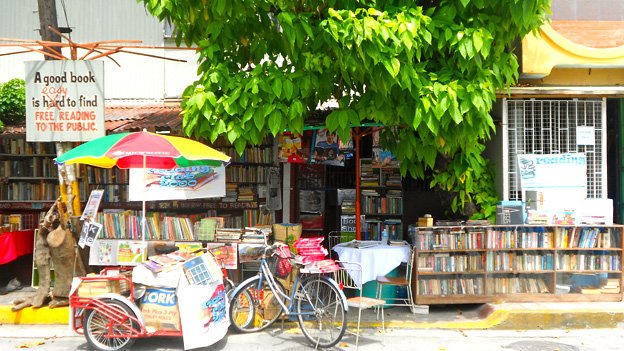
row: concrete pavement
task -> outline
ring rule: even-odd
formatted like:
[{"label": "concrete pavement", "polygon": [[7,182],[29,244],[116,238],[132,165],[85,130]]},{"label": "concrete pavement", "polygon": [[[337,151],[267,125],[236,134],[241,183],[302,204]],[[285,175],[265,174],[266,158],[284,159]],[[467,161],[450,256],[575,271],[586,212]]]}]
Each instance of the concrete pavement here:
[{"label": "concrete pavement", "polygon": [[[624,302],[567,302],[496,303],[465,305],[431,305],[427,314],[415,314],[405,307],[385,308],[385,326],[390,329],[416,329],[481,330],[485,329],[498,330],[562,329],[616,328],[624,325]],[[30,325],[35,324],[68,324],[70,310],[66,307],[52,309],[44,307],[38,309],[26,308],[15,313],[11,309],[13,300],[34,294],[33,288],[25,288],[5,295],[0,295],[0,324]],[[374,310],[363,310],[361,325],[366,328],[381,328],[381,320],[377,319]],[[357,317],[356,310],[350,311],[349,324],[355,326]]]}]

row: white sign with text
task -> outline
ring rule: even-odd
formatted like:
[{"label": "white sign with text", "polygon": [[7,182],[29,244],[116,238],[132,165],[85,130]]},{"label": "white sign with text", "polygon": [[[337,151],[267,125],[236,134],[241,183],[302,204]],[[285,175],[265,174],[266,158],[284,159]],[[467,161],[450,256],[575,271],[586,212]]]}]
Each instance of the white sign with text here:
[{"label": "white sign with text", "polygon": [[56,60],[52,61],[25,61],[26,79],[26,139],[30,142],[40,142],[89,141],[105,135],[104,117],[104,63],[100,61],[87,61]]}]

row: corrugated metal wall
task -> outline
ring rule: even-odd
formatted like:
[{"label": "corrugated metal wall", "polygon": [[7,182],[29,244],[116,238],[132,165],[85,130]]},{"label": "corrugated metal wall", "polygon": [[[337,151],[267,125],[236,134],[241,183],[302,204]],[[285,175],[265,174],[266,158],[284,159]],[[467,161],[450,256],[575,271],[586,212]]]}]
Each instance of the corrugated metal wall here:
[{"label": "corrugated metal wall", "polygon": [[[56,0],[58,23],[60,27],[72,27],[71,39],[77,42],[85,42],[116,39],[137,39],[142,40],[144,45],[163,45],[163,25],[146,11],[142,5],[133,0]],[[0,0],[0,37],[31,39],[41,39],[38,32],[39,24],[37,9],[37,0]]]}]

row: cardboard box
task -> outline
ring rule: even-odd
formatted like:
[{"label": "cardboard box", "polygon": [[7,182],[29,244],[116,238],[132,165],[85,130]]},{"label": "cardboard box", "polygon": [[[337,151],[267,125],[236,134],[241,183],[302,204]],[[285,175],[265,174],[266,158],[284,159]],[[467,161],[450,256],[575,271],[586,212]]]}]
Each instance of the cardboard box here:
[{"label": "cardboard box", "polygon": [[77,292],[78,296],[83,297],[95,297],[103,294],[110,293],[121,293],[120,282],[116,280],[102,280],[96,280],[82,281],[79,287]]},{"label": "cardboard box", "polygon": [[418,220],[418,227],[432,227],[433,225],[433,218],[431,217],[419,217]]},{"label": "cardboard box", "polygon": [[291,251],[296,252],[296,251],[293,245],[296,240],[301,237],[302,233],[302,224],[283,223],[279,224],[273,224],[272,233],[273,231],[274,240],[283,242],[289,245]]},{"label": "cardboard box", "polygon": [[524,224],[526,220],[526,211],[524,203],[520,201],[501,201],[496,207],[496,225],[519,224]]},{"label": "cardboard box", "polygon": [[172,288],[161,288],[151,287],[146,289],[145,295],[142,298],[140,308],[144,318],[146,327],[150,327],[160,331],[180,331],[181,327],[180,316],[177,302],[176,289]]}]

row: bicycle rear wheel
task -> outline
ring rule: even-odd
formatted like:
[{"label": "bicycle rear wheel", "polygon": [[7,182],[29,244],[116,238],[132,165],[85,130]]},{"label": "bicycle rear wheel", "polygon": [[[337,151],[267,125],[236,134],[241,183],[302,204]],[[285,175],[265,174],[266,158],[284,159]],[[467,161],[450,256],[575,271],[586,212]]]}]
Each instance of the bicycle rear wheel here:
[{"label": "bicycle rear wheel", "polygon": [[328,348],[337,344],[342,338],[346,330],[347,325],[346,314],[346,308],[340,292],[327,278],[320,276],[308,278],[301,284],[301,288],[297,293],[297,299],[298,321],[301,329],[304,335],[315,347]]},{"label": "bicycle rear wheel", "polygon": [[[266,329],[276,321],[282,313],[283,309],[270,289],[266,280],[262,279],[262,286],[259,288],[260,276],[258,276],[244,284],[232,297],[230,305],[230,316],[231,328],[235,331],[241,333],[256,332]],[[281,291],[285,291],[283,286],[279,281],[275,281]]]}]

